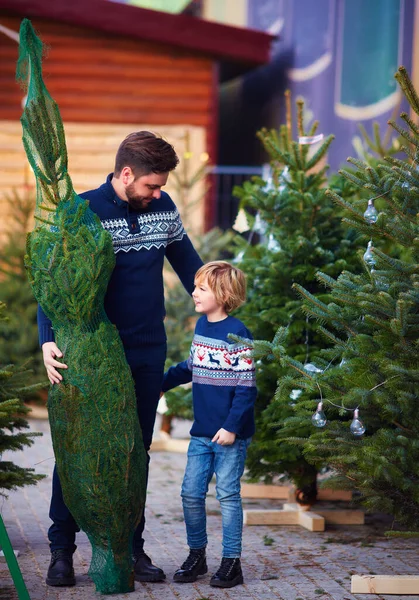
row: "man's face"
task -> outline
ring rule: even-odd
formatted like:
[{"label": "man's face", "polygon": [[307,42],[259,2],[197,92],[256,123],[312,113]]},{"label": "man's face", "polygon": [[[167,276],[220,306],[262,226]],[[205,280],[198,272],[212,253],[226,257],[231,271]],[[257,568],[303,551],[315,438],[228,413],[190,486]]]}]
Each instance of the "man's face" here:
[{"label": "man's face", "polygon": [[134,178],[133,174],[131,182],[125,185],[125,192],[129,205],[136,210],[147,208],[148,204],[154,199],[159,199],[161,195],[161,188],[167,183],[168,173],[152,173]]}]

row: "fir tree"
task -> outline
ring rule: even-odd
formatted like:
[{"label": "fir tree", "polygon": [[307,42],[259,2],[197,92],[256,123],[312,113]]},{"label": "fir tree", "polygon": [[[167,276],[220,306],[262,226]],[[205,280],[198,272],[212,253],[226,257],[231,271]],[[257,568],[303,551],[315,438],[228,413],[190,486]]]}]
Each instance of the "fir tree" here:
[{"label": "fir tree", "polygon": [[[324,271],[317,273],[317,281],[328,289],[328,300],[314,296],[307,286],[296,286],[304,302],[305,312],[322,324],[319,328],[331,345],[315,361],[324,373],[307,374],[302,363],[287,355],[284,342],[285,331],[279,332],[274,344],[265,344],[264,354],[270,353],[294,374],[281,382],[277,394],[278,401],[287,397],[292,386],[301,389],[302,394],[294,409],[294,414],[283,426],[286,435],[295,436],[295,423],[309,422],[317,402],[323,401],[322,412],[327,419],[324,429],[313,427],[309,439],[295,440],[302,445],[306,459],[316,466],[326,461],[336,471],[335,486],[356,488],[361,492],[363,501],[369,509],[387,512],[400,524],[418,530],[419,514],[419,423],[417,418],[419,367],[418,351],[419,327],[419,172],[419,127],[406,113],[402,113],[403,127],[391,121],[392,126],[404,140],[404,159],[386,155],[384,163],[374,166],[356,159],[349,159],[357,171],[343,171],[343,175],[355,185],[368,191],[371,201],[361,207],[359,203],[347,201],[331,190],[327,194],[347,211],[346,223],[361,233],[365,242],[372,241],[362,259],[363,269],[361,273],[346,270],[336,279]],[[396,76],[413,111],[419,116],[419,99],[405,70],[402,66]]]},{"label": "fir tree", "polygon": [[[0,457],[4,452],[21,450],[33,444],[33,438],[42,434],[36,433],[26,433],[21,431],[29,427],[24,417],[29,411],[22,402],[23,398],[32,395],[39,386],[27,384],[32,374],[25,366],[19,367],[11,365],[0,365]],[[33,469],[24,468],[6,460],[0,460],[0,495],[6,496],[6,492],[27,485],[33,485],[45,476],[36,474]],[[6,317],[4,316],[5,305],[0,302],[0,321],[4,321]]]},{"label": "fir tree", "polygon": [[[278,131],[261,130],[259,136],[269,156],[272,177],[270,181],[255,178],[236,191],[251,223],[261,238],[257,245],[248,245],[240,254],[241,260],[238,265],[245,271],[248,279],[248,302],[239,312],[239,316],[251,330],[255,339],[272,340],[279,327],[287,327],[288,337],[283,341],[289,356],[304,364],[306,369],[313,369],[312,358],[318,350],[328,344],[318,332],[318,325],[308,320],[301,309],[302,302],[292,289],[292,284],[297,282],[307,287],[310,293],[324,301],[327,297],[324,289],[314,276],[320,268],[331,277],[336,276],[353,262],[356,237],[352,231],[343,231],[340,212],[325,192],[327,166],[323,162],[334,136],[326,137],[315,152],[309,152],[318,127],[317,121],[306,131],[303,121],[304,109],[302,100],[297,102],[297,131],[300,141],[293,141],[290,102],[287,95],[288,109],[287,123]],[[299,447],[286,442],[282,433],[282,423],[293,414],[293,405],[299,392],[295,391],[282,402],[273,402],[277,381],[285,376],[286,370],[276,361],[269,361],[273,356],[269,350],[270,357],[258,360],[257,376],[258,394],[256,409],[257,425],[254,440],[249,449],[247,465],[250,477],[267,481],[284,475],[293,481],[298,489],[297,498],[303,502],[314,502],[316,495],[316,468],[306,461]],[[331,185],[345,197],[353,194],[354,186],[341,178],[333,177]],[[304,438],[310,434],[310,422],[300,421],[294,434]]]},{"label": "fir tree", "polygon": [[43,365],[41,352],[39,347],[36,315],[37,311],[37,304],[29,283],[24,264],[24,258],[26,251],[26,236],[31,227],[35,205],[35,198],[32,189],[28,188],[22,196],[15,192],[6,198],[9,208],[8,212],[10,216],[4,241],[0,253],[0,300],[6,304],[9,310],[8,318],[0,322],[0,364],[22,364],[29,360],[32,371],[32,378],[34,382],[42,381],[46,384],[45,369]]}]

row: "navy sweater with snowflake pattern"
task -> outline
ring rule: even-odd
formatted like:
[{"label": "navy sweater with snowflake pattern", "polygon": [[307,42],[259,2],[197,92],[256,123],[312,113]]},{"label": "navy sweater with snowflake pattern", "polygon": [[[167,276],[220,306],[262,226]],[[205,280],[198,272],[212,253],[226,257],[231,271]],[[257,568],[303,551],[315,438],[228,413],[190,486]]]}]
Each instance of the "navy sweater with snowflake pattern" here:
[{"label": "navy sweater with snowflake pattern", "polygon": [[253,360],[249,355],[251,351],[249,343],[233,342],[228,338],[228,334],[234,334],[248,340],[252,339],[251,334],[241,321],[231,316],[216,322],[209,322],[205,314],[197,322],[189,358],[170,369],[165,373],[162,390],[167,391],[179,385],[192,381],[194,422],[189,433],[193,436],[212,438],[219,429],[223,428],[243,439],[251,437],[255,432],[254,405],[256,397],[255,369]]},{"label": "navy sweater with snowflake pattern", "polygon": [[[153,199],[145,210],[135,210],[117,196],[111,183],[111,173],[105,183],[98,188],[81,194],[81,198],[88,199],[90,207],[99,217],[104,228],[111,233],[116,257],[116,264],[108,285],[105,301],[105,310],[110,321],[116,325],[125,348],[147,344],[160,344],[166,341],[165,331],[163,321],[165,314],[164,302],[163,269],[164,257],[166,256],[189,294],[193,291],[195,273],[203,264],[185,232],[177,208],[167,193],[161,192],[160,199]],[[38,313],[39,337],[41,346],[48,341],[55,341],[50,321],[39,306]]]}]

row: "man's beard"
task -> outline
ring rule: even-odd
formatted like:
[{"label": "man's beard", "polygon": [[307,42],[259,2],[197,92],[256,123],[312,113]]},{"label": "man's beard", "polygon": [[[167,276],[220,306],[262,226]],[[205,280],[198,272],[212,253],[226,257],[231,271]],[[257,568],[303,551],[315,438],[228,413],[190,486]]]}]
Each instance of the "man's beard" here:
[{"label": "man's beard", "polygon": [[125,192],[128,203],[134,210],[146,209],[152,199],[151,197],[145,197],[135,194],[134,187],[135,187],[133,182],[125,187]]}]

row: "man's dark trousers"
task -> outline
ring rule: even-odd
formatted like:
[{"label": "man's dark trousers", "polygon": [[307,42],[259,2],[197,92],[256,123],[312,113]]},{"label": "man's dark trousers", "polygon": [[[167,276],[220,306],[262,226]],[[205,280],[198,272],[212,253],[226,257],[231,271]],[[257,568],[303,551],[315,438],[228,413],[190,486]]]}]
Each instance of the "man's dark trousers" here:
[{"label": "man's dark trousers", "polygon": [[[147,453],[147,480],[148,478],[149,450],[152,440],[153,431],[164,372],[164,366],[166,355],[166,344],[162,345],[144,346],[133,348],[125,348],[126,359],[131,369],[135,384],[137,403],[137,410],[145,448]],[[59,549],[68,549],[73,552],[76,548],[75,543],[76,532],[80,530],[63,500],[61,485],[55,468],[54,467],[51,504],[49,516],[53,522],[48,533],[51,551]],[[142,519],[135,532],[133,543],[133,555],[142,552],[144,543],[142,535],[145,523],[144,513]]]}]

